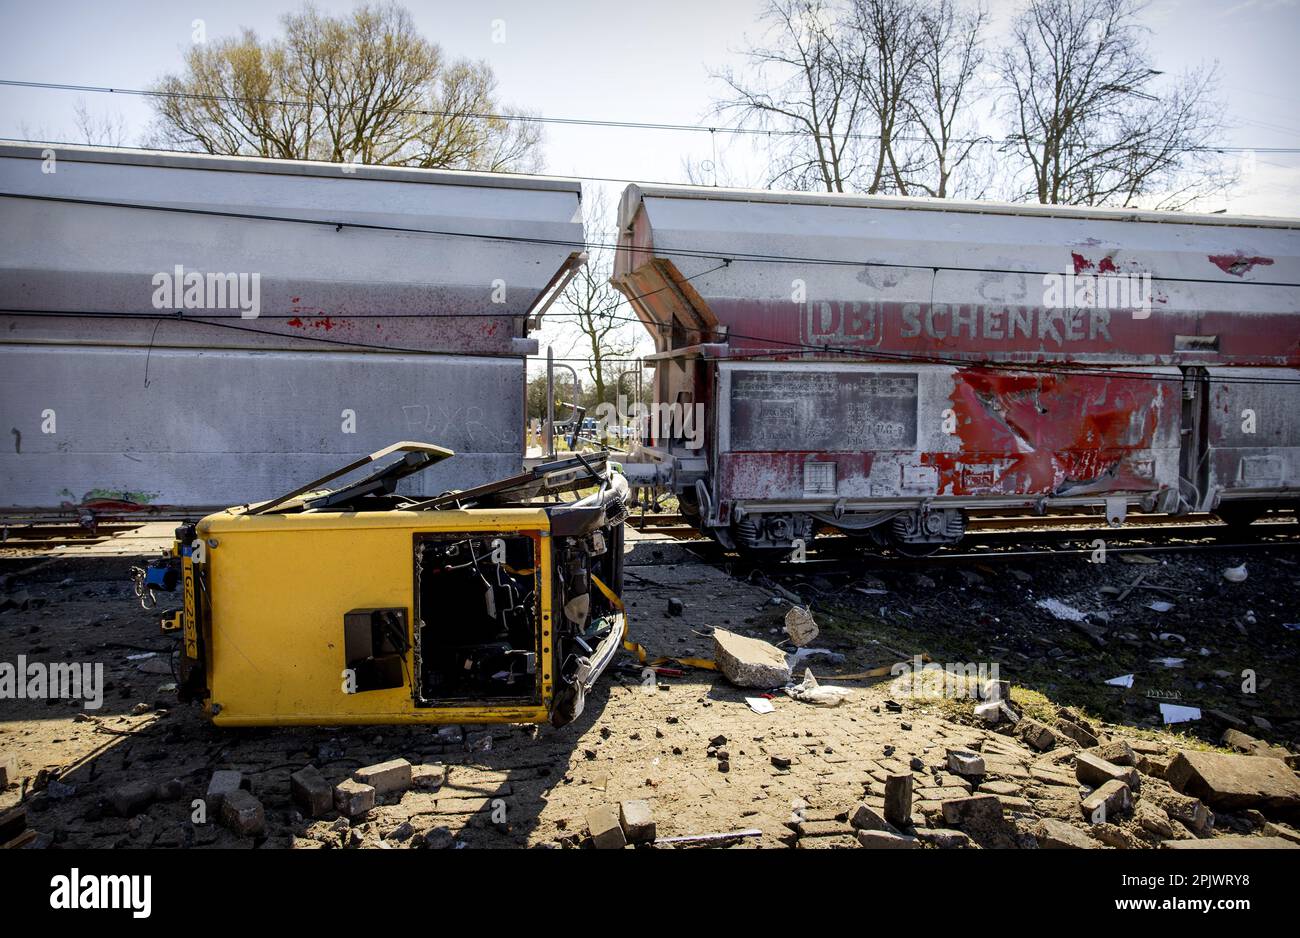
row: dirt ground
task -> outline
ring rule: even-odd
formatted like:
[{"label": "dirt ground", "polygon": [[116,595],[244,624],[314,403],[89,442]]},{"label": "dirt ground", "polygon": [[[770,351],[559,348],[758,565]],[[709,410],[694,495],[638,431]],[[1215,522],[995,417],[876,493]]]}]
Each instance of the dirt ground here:
[{"label": "dirt ground", "polygon": [[[16,757],[17,777],[0,796],[0,810],[23,799],[40,845],[102,847],[577,847],[589,844],[587,812],[632,799],[649,801],[659,838],[756,829],[739,847],[857,847],[852,814],[861,802],[880,809],[888,775],[912,775],[914,831],[927,846],[1032,847],[1045,843],[1043,818],[1065,821],[1091,847],[1150,847],[1174,839],[1261,834],[1269,820],[1253,811],[1217,814],[1212,829],[1182,819],[1188,807],[1158,775],[1175,748],[1215,745],[1226,725],[1296,752],[1298,633],[1285,626],[1300,619],[1300,555],[1292,551],[1157,556],[1155,564],[1061,560],[863,566],[859,572],[774,576],[701,563],[681,545],[639,541],[629,549],[625,593],[634,637],[654,655],[712,657],[714,626],[778,642],[790,592],[809,604],[823,632],[814,645],[844,657],[809,662],[822,682],[926,653],[935,662],[989,662],[1013,683],[1012,708],[1049,726],[1064,718],[1106,740],[1126,739],[1143,761],[1141,809],[1096,826],[1085,823],[1072,764],[1081,745],[1063,736],[1046,753],[1029,746],[1012,726],[979,723],[970,699],[907,697],[888,679],[845,681],[854,694],[839,707],[821,708],[776,693],[771,714],[752,711],[743,692],[712,671],[688,669],[648,687],[629,658],[603,678],[579,720],[565,727],[217,729],[168,690],[170,642],[131,593],[125,558],[6,561],[0,597],[22,597],[0,613],[0,661],[103,661],[108,682],[102,709],[84,711],[80,701],[0,700],[0,755]],[[289,774],[311,763],[335,784],[358,768],[397,757],[446,768],[441,788],[406,792],[357,819],[303,819],[290,796]],[[193,824],[191,810],[217,769],[239,769],[266,811],[266,834],[243,838],[215,823]],[[1000,818],[946,821],[941,804],[974,792],[998,796]],[[1203,719],[1167,731],[1159,722],[1160,701],[1202,707]],[[964,777],[948,769],[949,749],[979,750],[987,765],[983,776]],[[114,797],[135,781],[158,785],[155,795],[118,817]],[[1087,616],[1082,622],[1064,621],[1036,603],[1051,598]],[[1221,571],[1246,561],[1246,582],[1227,583]],[[1118,598],[1138,574],[1165,591],[1138,588]],[[1107,686],[1105,680],[1133,672],[1133,688]],[[1255,671],[1254,693],[1243,693],[1241,671]],[[1154,598],[1174,603],[1165,613],[1147,607]],[[670,597],[684,602],[680,617],[667,612]],[[1181,666],[1152,663],[1154,658],[1183,658]]]}]

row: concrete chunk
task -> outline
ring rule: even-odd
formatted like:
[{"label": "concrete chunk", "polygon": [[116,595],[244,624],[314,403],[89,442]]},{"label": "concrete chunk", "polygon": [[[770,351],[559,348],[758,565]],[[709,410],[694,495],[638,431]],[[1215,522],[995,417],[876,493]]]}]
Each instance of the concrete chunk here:
[{"label": "concrete chunk", "polygon": [[424,790],[431,790],[440,788],[444,784],[446,777],[446,768],[441,764],[425,764],[412,766],[411,773],[411,782],[413,788]]},{"label": "concrete chunk", "polygon": [[1282,838],[1296,844],[1300,844],[1300,832],[1284,824],[1276,822],[1268,822],[1263,826],[1262,833],[1266,836],[1273,836]]},{"label": "concrete chunk", "polygon": [[234,770],[217,770],[213,774],[206,792],[206,802],[208,811],[213,814],[218,814],[225,797],[232,792],[244,788],[242,773]]},{"label": "concrete chunk", "polygon": [[1274,746],[1247,734],[1237,729],[1229,727],[1222,733],[1221,744],[1225,747],[1245,755],[1264,756],[1285,760],[1290,753],[1286,748],[1279,746]]},{"label": "concrete chunk", "polygon": [[619,818],[619,812],[612,806],[604,805],[593,809],[586,814],[586,822],[594,844],[597,849],[621,849],[627,843]]},{"label": "concrete chunk", "polygon": [[107,797],[108,805],[113,813],[121,817],[132,817],[141,812],[157,799],[157,787],[152,781],[138,780],[125,783],[114,788]]},{"label": "concrete chunk", "polygon": [[1136,803],[1134,813],[1134,818],[1144,830],[1160,839],[1170,839],[1175,836],[1172,824],[1164,810],[1144,798]]},{"label": "concrete chunk", "polygon": [[797,647],[804,647],[809,645],[818,637],[819,629],[810,611],[804,607],[792,606],[785,616],[784,623],[786,634]]},{"label": "concrete chunk", "polygon": [[1144,797],[1160,807],[1168,817],[1178,821],[1185,827],[1200,836],[1205,836],[1214,828],[1214,815],[1199,799],[1178,793],[1165,786],[1149,785]]},{"label": "concrete chunk", "polygon": [[11,783],[17,783],[18,779],[18,762],[16,754],[12,753],[0,753],[0,791],[2,791]]},{"label": "concrete chunk", "polygon": [[626,840],[631,843],[650,842],[656,838],[656,825],[649,802],[645,800],[628,800],[620,803],[619,818]]},{"label": "concrete chunk", "polygon": [[310,818],[317,818],[329,812],[333,806],[333,793],[330,785],[315,766],[310,764],[290,776],[292,798],[302,811],[304,816]]},{"label": "concrete chunk", "polygon": [[1084,751],[1077,754],[1075,767],[1077,780],[1088,786],[1097,786],[1111,780],[1123,781],[1133,791],[1139,787],[1139,774],[1136,768],[1115,765],[1089,751]]},{"label": "concrete chunk", "polygon": [[1059,740],[1056,733],[1049,727],[1033,719],[1022,719],[1017,725],[1017,731],[1025,742],[1032,748],[1040,752],[1045,752],[1053,748]]},{"label": "concrete chunk", "polygon": [[858,830],[857,837],[861,847],[872,849],[910,849],[919,848],[921,842],[915,837],[874,830]]},{"label": "concrete chunk", "polygon": [[377,797],[405,791],[411,787],[412,775],[412,765],[405,759],[401,758],[357,769],[352,774],[352,780],[373,787]]},{"label": "concrete chunk", "polygon": [[790,681],[791,675],[784,653],[770,643],[736,634],[723,629],[715,629],[713,634],[715,657],[718,668],[730,683],[740,687],[772,688],[787,685]]},{"label": "concrete chunk", "polygon": [[965,832],[944,828],[918,828],[916,833],[917,838],[936,847],[946,849],[954,849],[969,848],[973,846],[971,839]]},{"label": "concrete chunk", "polygon": [[220,816],[221,824],[241,836],[258,836],[265,832],[265,814],[261,802],[251,794],[240,787],[225,794],[222,801]]},{"label": "concrete chunk", "polygon": [[1059,733],[1073,740],[1083,747],[1088,748],[1096,747],[1099,743],[1098,737],[1086,727],[1067,719],[1058,719],[1056,728]]},{"label": "concrete chunk", "polygon": [[346,779],[334,787],[334,806],[339,813],[351,818],[363,815],[372,809],[375,805],[376,791],[372,786],[358,782],[352,779]]},{"label": "concrete chunk", "polygon": [[1003,806],[997,795],[983,794],[964,798],[942,801],[942,810],[945,823],[957,826],[973,823],[989,823],[1003,820]]},{"label": "concrete chunk", "polygon": [[1224,836],[1204,839],[1197,839],[1166,841],[1161,845],[1167,849],[1299,849],[1300,845],[1279,837],[1267,836]]},{"label": "concrete chunk", "polygon": [[1095,843],[1086,834],[1064,821],[1053,818],[1042,818],[1033,832],[1040,848],[1049,849],[1095,849]]},{"label": "concrete chunk", "polygon": [[892,829],[890,824],[885,818],[882,811],[863,801],[856,806],[850,817],[850,823],[855,829],[876,830],[883,830],[888,831]]},{"label": "concrete chunk", "polygon": [[947,763],[950,771],[965,776],[977,776],[986,774],[986,767],[984,759],[980,754],[966,750],[958,750],[952,749],[947,751]]},{"label": "concrete chunk", "polygon": [[909,774],[892,774],[887,776],[885,784],[885,793],[884,814],[886,822],[896,827],[904,828],[911,824],[912,799],[913,795],[913,777]]},{"label": "concrete chunk", "polygon": [[1300,807],[1300,781],[1283,761],[1268,757],[1192,751],[1179,751],[1166,771],[1165,778],[1175,790],[1197,798],[1216,809],[1229,811],[1250,808],[1286,809]]},{"label": "concrete chunk", "polygon": [[1087,751],[1091,755],[1117,766],[1137,767],[1137,755],[1127,741],[1121,740],[1115,740],[1099,745]]},{"label": "concrete chunk", "polygon": [[994,700],[978,704],[974,707],[974,714],[977,718],[989,723],[997,723],[1001,718],[1002,702]]},{"label": "concrete chunk", "polygon": [[1081,809],[1084,818],[1092,823],[1103,823],[1131,808],[1132,802],[1130,789],[1124,782],[1114,779],[1107,781],[1082,800]]}]

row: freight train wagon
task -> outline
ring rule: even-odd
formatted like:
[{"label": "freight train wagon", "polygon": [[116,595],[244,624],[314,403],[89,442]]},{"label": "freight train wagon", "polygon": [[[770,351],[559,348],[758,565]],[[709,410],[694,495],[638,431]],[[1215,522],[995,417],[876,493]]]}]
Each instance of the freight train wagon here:
[{"label": "freight train wagon", "polygon": [[1300,495],[1300,220],[871,197],[632,185],[622,195],[615,280],[656,342],[652,466],[629,467],[634,482],[665,484],[679,492],[683,512],[727,546],[785,549],[824,526],[888,540],[905,552],[924,553],[960,539],[969,508],[1102,510],[1117,525],[1130,509],[1163,512],[1216,511],[1227,520],[1248,521],[1271,506],[1294,506]]},{"label": "freight train wagon", "polygon": [[581,251],[580,185],[574,180],[47,145],[0,144],[0,428],[0,513],[180,511],[261,500],[403,438],[435,442],[459,455],[413,480],[412,494],[432,495],[517,474],[523,461],[525,357],[537,344],[527,337],[529,313],[552,294]]}]

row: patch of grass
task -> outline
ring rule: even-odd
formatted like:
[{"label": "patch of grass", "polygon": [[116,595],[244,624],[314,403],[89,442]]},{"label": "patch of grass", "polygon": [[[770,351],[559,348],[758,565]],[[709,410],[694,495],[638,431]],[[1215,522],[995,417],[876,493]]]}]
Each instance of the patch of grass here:
[{"label": "patch of grass", "polygon": [[1054,723],[1055,718],[1056,706],[1045,694],[1033,689],[1019,685],[1013,685],[1010,694],[1012,706],[1023,717],[1032,719],[1050,726]]}]

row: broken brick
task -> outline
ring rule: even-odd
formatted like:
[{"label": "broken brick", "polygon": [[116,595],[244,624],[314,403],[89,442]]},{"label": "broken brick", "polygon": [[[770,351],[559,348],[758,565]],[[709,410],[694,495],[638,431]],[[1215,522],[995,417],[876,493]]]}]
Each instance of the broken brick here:
[{"label": "broken brick", "polygon": [[310,764],[290,776],[292,798],[300,807],[306,818],[317,818],[327,813],[333,808],[333,795],[332,788],[315,766]]}]

